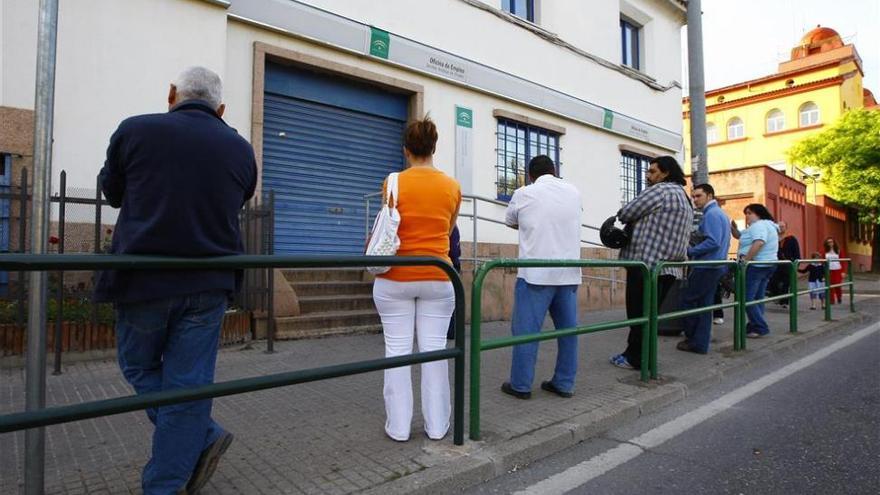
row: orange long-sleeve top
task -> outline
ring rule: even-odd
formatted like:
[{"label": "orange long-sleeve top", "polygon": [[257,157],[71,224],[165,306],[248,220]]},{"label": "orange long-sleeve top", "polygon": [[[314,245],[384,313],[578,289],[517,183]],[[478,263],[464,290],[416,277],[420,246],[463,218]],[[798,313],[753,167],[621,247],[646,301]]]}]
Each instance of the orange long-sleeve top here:
[{"label": "orange long-sleeve top", "polygon": [[[452,223],[457,215],[461,200],[460,186],[457,181],[436,168],[428,166],[419,166],[410,168],[400,173],[398,179],[398,190],[399,200],[397,206],[401,219],[398,229],[400,244],[397,256],[434,256],[445,260],[451,264],[449,256],[449,234],[452,228]],[[377,276],[396,281],[445,281],[449,278],[440,268],[430,266],[392,267],[388,272]],[[384,198],[387,178],[383,188]]]}]

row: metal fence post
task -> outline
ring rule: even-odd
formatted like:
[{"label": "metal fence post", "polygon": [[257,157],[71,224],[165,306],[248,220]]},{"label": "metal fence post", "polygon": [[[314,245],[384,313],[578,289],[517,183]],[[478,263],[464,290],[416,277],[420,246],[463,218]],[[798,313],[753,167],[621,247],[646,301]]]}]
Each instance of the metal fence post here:
[{"label": "metal fence post", "polygon": [[[58,375],[62,374],[61,364],[63,321],[63,315],[64,271],[60,269],[57,273],[56,303],[54,337],[54,360],[53,375]],[[60,177],[59,194],[59,212],[58,235],[59,239],[58,248],[58,254],[63,254],[65,247],[65,218],[66,184],[66,171],[61,171]]]},{"label": "metal fence post", "polygon": [[[103,252],[101,244],[101,235],[103,231],[102,224],[102,193],[100,176],[96,180],[96,199],[94,242],[95,242],[94,251],[98,255]],[[97,328],[98,322],[98,303],[94,302],[92,304],[92,329]],[[97,281],[97,272],[94,272],[95,278]]]},{"label": "metal fence post", "polygon": [[656,358],[656,339],[658,323],[657,318],[657,303],[658,293],[657,286],[658,272],[656,268],[652,270],[650,269],[642,271],[643,283],[643,301],[647,302],[643,307],[643,317],[648,317],[648,321],[642,326],[642,338],[640,372],[640,379],[644,382],[649,382],[649,377],[657,379],[657,371],[655,366]]},{"label": "metal fence post", "polygon": [[454,424],[453,439],[455,445],[463,445],[464,441],[464,394],[465,372],[465,353],[466,349],[465,338],[465,296],[464,285],[460,276],[456,274],[458,281],[452,280],[456,300],[454,318],[455,316],[455,346],[461,353],[454,358],[454,377],[453,417]]},{"label": "metal fence post", "polygon": [[738,329],[735,329],[735,341],[738,342],[738,350],[746,350],[746,343],[745,334],[747,316],[745,303],[747,302],[746,291],[747,264],[742,263],[738,263],[736,268],[738,276],[736,278],[737,304],[736,311],[738,318]]},{"label": "metal fence post", "polygon": [[[275,328],[274,309],[274,299],[275,295],[274,286],[274,268],[268,268],[267,275],[268,296],[267,301],[267,346],[266,353],[274,353]],[[268,254],[274,254],[274,222],[267,228],[264,226],[264,234],[263,238],[267,240],[267,248]],[[274,211],[274,190],[269,190],[268,204],[269,211]]]},{"label": "metal fence post", "polygon": [[851,259],[847,263],[847,271],[849,286],[849,293],[850,311],[855,313],[854,296],[854,281],[852,267],[853,263]]},{"label": "metal fence post", "polygon": [[[26,253],[27,214],[28,198],[28,173],[26,168],[22,168],[21,187],[19,198],[20,205],[19,212],[19,253]],[[25,278],[25,272],[21,271],[17,273],[17,295],[18,301],[16,317],[16,323],[18,328],[23,328],[25,324],[26,291],[25,290],[26,283]]]},{"label": "metal fence post", "polygon": [[371,227],[370,222],[370,199],[369,195],[364,197],[365,203],[365,213],[364,242],[365,250],[370,236],[370,231]]},{"label": "metal fence post", "polygon": [[797,268],[799,264],[796,260],[792,260],[790,265],[789,276],[789,284],[791,295],[789,303],[789,313],[790,333],[797,333],[798,329],[798,285]]},{"label": "metal fence post", "polygon": [[[475,273],[472,286],[471,309],[471,338],[470,371],[470,407],[469,438],[475,441],[480,440],[481,435],[480,426],[480,404],[481,370],[481,296],[484,279],[493,262],[488,262],[480,271]],[[457,328],[456,339],[462,333]]]},{"label": "metal fence post", "polygon": [[825,306],[824,317],[825,321],[832,321],[831,302],[831,294],[830,267],[830,263],[826,260],[824,263],[825,289]]},{"label": "metal fence post", "polygon": [[473,263],[473,267],[472,271],[475,277],[477,270],[478,264],[477,257],[478,253],[477,238],[477,224],[478,218],[477,205],[478,201],[475,197],[472,201],[472,245]]}]

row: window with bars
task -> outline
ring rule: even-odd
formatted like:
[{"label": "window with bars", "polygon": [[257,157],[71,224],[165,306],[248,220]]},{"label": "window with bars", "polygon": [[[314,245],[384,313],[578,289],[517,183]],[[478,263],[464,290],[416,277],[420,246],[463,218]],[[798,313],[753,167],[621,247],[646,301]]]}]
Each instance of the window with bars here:
[{"label": "window with bars", "polygon": [[560,159],[559,134],[545,129],[520,123],[515,121],[499,118],[497,122],[497,142],[496,181],[497,199],[508,201],[517,188],[529,183],[526,167],[531,158],[540,155],[547,155],[554,161],[558,175],[560,168]]},{"label": "window with bars", "polygon": [[646,176],[650,161],[650,157],[627,151],[621,151],[621,165],[620,174],[621,204],[624,205],[633,199],[643,190],[647,187]]},{"label": "window with bars", "polygon": [[502,0],[502,10],[521,18],[535,23],[535,11],[534,0]]}]

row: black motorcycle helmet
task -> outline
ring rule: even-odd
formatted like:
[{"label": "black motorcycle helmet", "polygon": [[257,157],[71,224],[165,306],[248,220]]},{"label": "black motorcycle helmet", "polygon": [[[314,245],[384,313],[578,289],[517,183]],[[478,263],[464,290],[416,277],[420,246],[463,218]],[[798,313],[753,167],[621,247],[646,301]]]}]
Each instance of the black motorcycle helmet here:
[{"label": "black motorcycle helmet", "polygon": [[599,233],[602,244],[609,248],[620,249],[626,246],[629,241],[629,235],[622,229],[615,226],[616,216],[611,216],[602,225]]}]

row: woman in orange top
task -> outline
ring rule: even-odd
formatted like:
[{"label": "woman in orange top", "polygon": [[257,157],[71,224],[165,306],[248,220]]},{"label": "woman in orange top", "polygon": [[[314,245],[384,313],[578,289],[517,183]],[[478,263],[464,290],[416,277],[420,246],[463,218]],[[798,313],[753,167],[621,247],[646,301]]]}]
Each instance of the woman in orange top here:
[{"label": "woman in orange top", "polygon": [[[428,117],[407,125],[404,135],[404,154],[408,168],[399,174],[397,206],[401,219],[398,231],[400,245],[397,256],[434,256],[449,261],[449,235],[455,225],[461,200],[459,183],[432,165],[438,130]],[[374,301],[382,321],[385,341],[386,357],[412,354],[414,333],[418,334],[419,352],[428,352],[445,348],[448,323],[455,306],[453,286],[445,272],[436,267],[415,266],[411,267],[394,267],[376,278],[373,290]],[[442,439],[448,431],[451,411],[450,391],[446,360],[421,364],[421,394],[425,431],[428,437],[435,440]],[[413,399],[410,366],[384,370],[384,396],[386,408],[386,434],[395,441],[409,440],[413,407]]]}]

